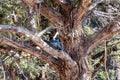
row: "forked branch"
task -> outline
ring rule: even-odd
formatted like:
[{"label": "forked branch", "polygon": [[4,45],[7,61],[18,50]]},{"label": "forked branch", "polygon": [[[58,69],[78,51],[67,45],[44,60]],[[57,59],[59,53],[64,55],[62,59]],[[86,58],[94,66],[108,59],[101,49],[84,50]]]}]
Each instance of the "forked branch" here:
[{"label": "forked branch", "polygon": [[59,58],[68,63],[68,65],[72,67],[72,66],[76,66],[76,62],[73,60],[72,59],[67,53],[61,50],[60,51],[52,48],[53,47],[51,47],[39,37],[33,34],[29,31],[28,30],[21,27],[16,27],[5,25],[0,25],[0,31],[2,32],[6,32],[4,31],[11,32],[9,31],[19,33],[24,35],[33,41],[36,45],[40,47],[40,49],[46,52],[50,55],[55,56]]},{"label": "forked branch", "polygon": [[10,46],[19,50],[21,50],[35,56],[41,59],[47,63],[48,63],[53,66],[55,66],[52,64],[56,62],[56,60],[51,56],[45,55],[43,52],[34,48],[30,47],[27,46],[27,47],[16,42],[11,40],[11,39],[1,36],[0,37],[0,42],[4,43],[6,45]]},{"label": "forked branch", "polygon": [[87,50],[86,55],[90,53],[93,48],[101,42],[101,41],[106,39],[110,37],[117,32],[120,31],[120,16],[116,19],[115,20],[117,21],[114,21],[105,26],[103,29],[95,33],[90,37],[88,42],[85,44],[87,45],[86,48]]}]

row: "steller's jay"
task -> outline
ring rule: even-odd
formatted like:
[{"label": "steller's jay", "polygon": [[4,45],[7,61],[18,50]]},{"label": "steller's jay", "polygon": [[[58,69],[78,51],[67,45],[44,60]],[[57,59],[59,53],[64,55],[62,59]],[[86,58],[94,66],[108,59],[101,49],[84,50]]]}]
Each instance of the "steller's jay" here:
[{"label": "steller's jay", "polygon": [[49,34],[49,40],[43,40],[50,45],[52,47],[59,50],[62,50],[62,46],[61,43],[57,37],[57,39],[53,39],[53,35],[51,34]]},{"label": "steller's jay", "polygon": [[52,40],[54,39],[50,40],[50,42],[53,46],[55,48],[61,50],[62,48],[62,46],[59,40]]},{"label": "steller's jay", "polygon": [[49,40],[43,40],[50,45],[52,47],[59,50],[62,50],[62,46],[59,40],[55,39],[57,40],[51,39],[52,40],[47,41]]}]

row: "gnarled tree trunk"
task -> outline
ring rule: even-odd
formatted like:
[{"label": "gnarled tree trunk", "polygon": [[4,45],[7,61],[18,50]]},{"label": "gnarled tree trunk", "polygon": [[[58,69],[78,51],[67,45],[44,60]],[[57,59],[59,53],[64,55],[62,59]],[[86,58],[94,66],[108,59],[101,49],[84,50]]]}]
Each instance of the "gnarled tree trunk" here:
[{"label": "gnarled tree trunk", "polygon": [[[87,57],[90,52],[100,41],[105,39],[109,37],[113,34],[120,30],[120,25],[117,21],[110,24],[105,27],[96,33],[94,33],[91,37],[87,38],[85,35],[82,27],[81,24],[80,24],[84,14],[85,14],[88,9],[88,6],[90,1],[88,0],[78,0],[79,4],[75,7],[71,0],[67,0],[64,2],[65,0],[54,0],[57,4],[61,6],[62,9],[60,10],[63,12],[59,12],[52,8],[46,5],[44,2],[40,3],[40,8],[39,6],[40,14],[41,14],[47,18],[54,26],[58,32],[60,37],[60,40],[62,44],[63,49],[61,50],[57,50],[53,48],[46,43],[39,37],[33,34],[25,29],[17,27],[5,26],[0,26],[0,31],[11,31],[24,34],[26,36],[31,40],[39,47],[45,52],[43,53],[39,52],[41,51],[30,47],[25,47],[25,45],[19,44],[4,37],[0,36],[0,41],[7,45],[11,46],[18,49],[29,53],[41,59],[47,63],[48,63],[59,73],[61,80],[90,80],[91,76]],[[31,6],[35,8],[36,5],[39,5],[35,3],[34,0],[22,0],[26,3]],[[120,18],[118,18],[118,21],[120,21]],[[57,59],[54,57],[55,55],[57,58]],[[61,13],[64,12],[63,14]]]},{"label": "gnarled tree trunk", "polygon": [[[86,44],[85,45],[86,40],[84,36],[84,34],[81,28],[81,26],[77,27],[74,27],[74,25],[69,24],[69,26],[65,25],[64,26],[61,30],[57,30],[59,31],[60,38],[62,45],[63,48],[65,52],[67,52],[73,60],[74,62],[75,60],[76,64],[75,66],[70,66],[66,64],[68,62],[64,62],[63,66],[62,64],[61,66],[59,74],[60,74],[61,80],[89,80],[91,75],[90,76],[90,72],[89,70],[87,56],[84,55],[86,51],[85,52],[85,48],[84,48]],[[71,25],[71,29],[69,29],[70,27]],[[74,68],[69,68],[72,67]]]}]

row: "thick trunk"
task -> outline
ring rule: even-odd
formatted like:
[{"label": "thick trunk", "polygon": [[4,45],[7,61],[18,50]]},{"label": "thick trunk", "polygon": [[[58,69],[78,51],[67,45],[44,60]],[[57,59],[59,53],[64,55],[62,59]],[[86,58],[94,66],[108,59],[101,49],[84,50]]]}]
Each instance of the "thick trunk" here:
[{"label": "thick trunk", "polygon": [[80,59],[82,60],[79,61],[78,67],[74,67],[74,69],[69,69],[69,66],[65,65],[64,66],[62,69],[61,73],[59,73],[61,79],[59,80],[90,80],[91,76],[89,71],[87,59],[88,58],[84,57]]},{"label": "thick trunk", "polygon": [[70,30],[69,28],[71,27],[66,27],[62,30],[59,30],[62,32],[59,32],[60,34],[61,39],[59,40],[61,40],[64,51],[68,53],[73,60],[77,63],[77,66],[72,66],[75,67],[71,69],[66,63],[65,61],[64,63],[59,70],[59,75],[60,73],[61,80],[90,80],[90,75],[91,77],[89,69],[88,64],[87,56],[84,55],[85,51],[84,48],[85,44],[83,43],[85,43],[85,39],[82,31],[80,26],[78,27],[72,27],[74,28]]}]

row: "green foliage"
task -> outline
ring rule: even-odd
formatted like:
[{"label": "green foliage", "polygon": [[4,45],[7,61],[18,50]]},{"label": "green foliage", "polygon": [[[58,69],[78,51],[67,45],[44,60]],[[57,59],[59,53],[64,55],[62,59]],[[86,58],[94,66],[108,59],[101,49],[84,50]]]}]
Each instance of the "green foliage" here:
[{"label": "green foliage", "polygon": [[[107,80],[106,73],[104,70],[104,67],[102,67],[97,71],[97,75],[96,79],[99,80]],[[115,80],[114,73],[115,75],[115,71],[114,70],[110,70],[108,71],[110,79],[111,80]]]}]

